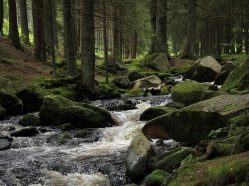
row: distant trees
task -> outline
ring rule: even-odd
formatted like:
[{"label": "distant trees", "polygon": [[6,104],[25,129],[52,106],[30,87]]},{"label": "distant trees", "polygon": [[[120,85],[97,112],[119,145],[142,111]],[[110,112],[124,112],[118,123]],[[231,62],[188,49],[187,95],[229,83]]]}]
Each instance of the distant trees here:
[{"label": "distant trees", "polygon": [[18,49],[22,49],[20,42],[19,34],[18,30],[17,21],[17,15],[16,4],[16,0],[8,0],[9,10],[9,38],[14,46],[14,47]]}]

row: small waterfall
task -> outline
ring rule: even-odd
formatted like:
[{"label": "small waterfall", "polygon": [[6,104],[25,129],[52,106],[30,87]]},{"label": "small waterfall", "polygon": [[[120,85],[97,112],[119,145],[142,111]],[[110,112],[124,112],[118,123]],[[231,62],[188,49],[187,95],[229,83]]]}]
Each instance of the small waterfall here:
[{"label": "small waterfall", "polygon": [[[136,103],[136,109],[124,111],[112,111],[111,113],[119,125],[114,127],[109,128],[99,129],[102,135],[98,141],[91,143],[80,142],[80,139],[75,138],[76,145],[57,145],[48,143],[48,139],[53,136],[62,133],[56,129],[48,128],[48,132],[40,134],[34,137],[28,138],[15,138],[11,149],[4,151],[0,151],[0,179],[4,184],[9,185],[57,186],[106,186],[111,185],[116,186],[125,184],[126,180],[125,158],[127,149],[137,130],[141,129],[145,123],[138,120],[141,113],[150,107],[156,105],[164,105],[170,101],[170,96],[156,96],[147,98],[133,98],[132,101]],[[17,125],[19,117],[11,120],[0,122],[0,130],[7,132],[6,128],[11,125],[17,128],[22,127]],[[105,107],[108,103],[108,100],[91,103],[92,104]],[[120,104],[123,100],[109,100],[113,104]]]}]

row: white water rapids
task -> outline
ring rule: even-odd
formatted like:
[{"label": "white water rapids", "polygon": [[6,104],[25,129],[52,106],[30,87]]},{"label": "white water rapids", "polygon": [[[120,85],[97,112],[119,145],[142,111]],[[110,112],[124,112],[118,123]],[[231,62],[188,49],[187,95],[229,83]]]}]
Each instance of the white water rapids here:
[{"label": "white water rapids", "polygon": [[[0,185],[12,185],[53,186],[100,186],[119,185],[125,183],[125,156],[128,147],[137,130],[141,129],[145,123],[140,121],[139,118],[142,112],[151,107],[152,102],[143,100],[137,104],[137,109],[117,112],[115,111],[111,112],[113,117],[119,125],[111,128],[100,129],[102,136],[100,140],[92,143],[80,143],[76,145],[60,145],[56,146],[47,143],[47,138],[58,133],[58,131],[50,131],[31,138],[14,138],[13,148],[0,152]],[[170,101],[170,97],[160,97],[160,101],[155,105],[164,105]],[[7,121],[5,122],[0,122],[0,130],[3,128],[13,124],[13,123]]]}]

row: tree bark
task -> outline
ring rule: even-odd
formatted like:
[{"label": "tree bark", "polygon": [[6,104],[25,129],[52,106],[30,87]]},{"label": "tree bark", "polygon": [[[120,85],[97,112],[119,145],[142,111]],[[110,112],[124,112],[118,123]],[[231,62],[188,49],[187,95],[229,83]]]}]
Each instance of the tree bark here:
[{"label": "tree bark", "polygon": [[156,26],[157,20],[156,22],[157,18],[157,0],[150,0],[150,13],[151,21],[150,19],[151,23],[151,44],[149,54],[151,54],[155,52],[156,38]]},{"label": "tree bark", "polygon": [[4,13],[4,9],[3,0],[0,0],[0,34],[3,35],[3,25]]},{"label": "tree bark", "polygon": [[82,65],[82,84],[85,89],[90,91],[94,91],[95,89],[95,48],[94,27],[94,4],[93,0],[83,0],[83,4],[82,23],[82,57],[81,61]]},{"label": "tree bark", "polygon": [[40,61],[45,62],[46,60],[46,49],[44,31],[43,26],[44,28],[43,17],[43,1],[41,0],[32,0],[33,19],[34,37],[34,41],[35,45],[34,50],[34,58]]},{"label": "tree bark", "polygon": [[18,49],[22,49],[20,42],[19,33],[18,34],[17,18],[16,1],[17,0],[8,0],[9,8],[9,38],[14,46],[14,47]]},{"label": "tree bark", "polygon": [[51,49],[54,44],[52,38],[52,33],[53,35],[52,31],[54,30],[49,27],[53,27],[53,19],[51,19],[52,15],[52,10],[53,12],[51,5],[50,0],[43,0],[44,5],[43,3],[44,9],[43,7],[44,17],[44,25],[45,37],[46,49],[48,50],[48,54],[51,55],[52,55]]},{"label": "tree bark", "polygon": [[64,9],[63,7],[64,13],[64,39],[65,55],[67,62],[67,70],[68,74],[72,76],[76,75],[76,66],[75,55],[75,51],[73,46],[75,46],[74,42],[73,33],[72,17],[71,8],[72,3],[71,0],[63,0]]},{"label": "tree bark", "polygon": [[22,34],[24,37],[24,42],[27,46],[28,45],[30,44],[29,37],[28,19],[27,14],[27,4],[26,0],[19,0],[20,13],[21,23],[21,28]]},{"label": "tree bark", "polygon": [[188,13],[187,30],[187,40],[186,45],[184,49],[184,51],[181,57],[182,58],[190,59],[194,59],[195,58],[196,50],[196,0],[188,0]]},{"label": "tree bark", "polygon": [[103,10],[103,35],[104,51],[104,55],[105,71],[106,82],[107,84],[109,83],[108,72],[108,44],[107,33],[106,18],[106,8],[105,1],[102,2]]},{"label": "tree bark", "polygon": [[132,41],[133,39],[132,44],[133,44],[132,49],[132,57],[131,55],[132,59],[136,59],[137,55],[137,48],[138,36],[137,31],[134,31],[133,36],[133,37]]},{"label": "tree bark", "polygon": [[122,57],[120,54],[120,33],[119,35],[120,31],[119,28],[120,24],[119,26],[118,10],[118,6],[116,5],[114,5],[113,12],[113,59],[115,63],[115,61],[119,61],[123,58]]}]

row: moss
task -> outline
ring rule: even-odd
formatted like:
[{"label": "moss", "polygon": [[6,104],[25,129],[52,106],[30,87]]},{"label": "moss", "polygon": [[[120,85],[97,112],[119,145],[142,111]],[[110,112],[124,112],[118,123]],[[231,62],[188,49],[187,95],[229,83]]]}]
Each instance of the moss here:
[{"label": "moss", "polygon": [[33,114],[26,114],[26,116],[25,114],[21,120],[20,120],[19,124],[23,126],[38,126],[40,123],[40,119],[36,116]]},{"label": "moss", "polygon": [[229,134],[230,136],[238,134],[249,129],[249,113],[247,112],[246,112],[242,114],[230,119],[229,122],[229,126],[230,126],[229,130]]},{"label": "moss", "polygon": [[125,97],[137,97],[146,96],[145,92],[141,89],[133,89],[131,90],[130,90],[124,94],[122,95]]},{"label": "moss", "polygon": [[163,154],[163,155],[157,158],[153,164],[153,169],[158,169],[163,170],[167,172],[171,172],[181,166],[181,161],[185,159],[185,158],[191,154],[194,154],[194,150],[190,148],[181,147],[171,152]]},{"label": "moss", "polygon": [[242,91],[249,90],[249,63],[247,62],[243,62],[245,63],[242,63],[235,68],[228,77],[224,84],[223,85],[221,89],[222,90],[227,91],[231,91],[232,89],[236,89],[240,91]]},{"label": "moss", "polygon": [[189,80],[184,82],[183,82],[173,87],[171,93],[172,91],[172,99],[175,101],[183,103],[187,105],[188,105],[192,104],[201,100],[203,94],[207,89],[208,91],[208,86],[204,84],[199,83],[194,81]]},{"label": "moss", "polygon": [[167,85],[163,85],[165,86],[162,86],[160,94],[162,95],[166,95],[170,94],[170,91],[168,86]]},{"label": "moss", "polygon": [[14,94],[23,87],[24,87],[26,83],[25,83],[21,77],[17,77],[10,74],[0,74],[0,91],[5,91],[9,93]]},{"label": "moss", "polygon": [[60,129],[63,131],[67,131],[75,129],[75,127],[70,123],[65,123],[67,124],[63,124],[56,127]]},{"label": "moss", "polygon": [[145,186],[157,186],[162,185],[167,178],[170,174],[164,171],[160,170],[156,169],[158,170],[155,170],[150,174],[146,177],[144,182],[145,184]]},{"label": "moss", "polygon": [[81,103],[72,101],[63,97],[54,95],[49,95],[51,96],[46,96],[44,99],[43,105],[39,113],[42,123],[50,125],[52,124],[59,125],[67,123],[70,123],[79,128],[89,128],[104,127],[109,126],[115,124],[109,112],[104,109],[99,108],[91,105]]},{"label": "moss", "polygon": [[140,119],[142,121],[148,121],[155,118],[160,116],[166,114],[177,111],[178,109],[162,106],[158,106],[156,107],[152,107],[148,109],[141,114]]},{"label": "moss", "polygon": [[169,186],[190,185],[196,186],[200,185],[207,186],[213,186],[238,184],[248,182],[249,172],[249,156],[248,152],[240,154],[233,156],[225,157],[207,161],[202,162],[198,162],[192,163],[187,166],[183,168],[179,171],[175,180],[169,184]]},{"label": "moss", "polygon": [[213,130],[209,133],[208,138],[211,139],[215,139],[223,137],[226,137],[227,136],[229,131],[228,127],[223,127],[225,128],[220,128],[216,130]]}]

